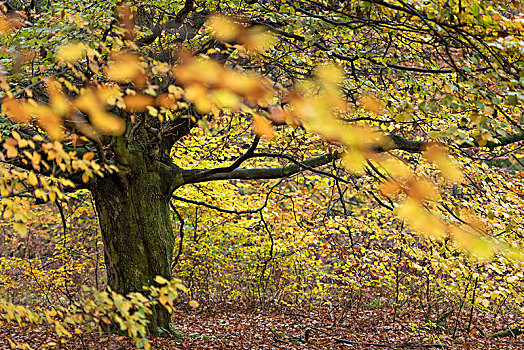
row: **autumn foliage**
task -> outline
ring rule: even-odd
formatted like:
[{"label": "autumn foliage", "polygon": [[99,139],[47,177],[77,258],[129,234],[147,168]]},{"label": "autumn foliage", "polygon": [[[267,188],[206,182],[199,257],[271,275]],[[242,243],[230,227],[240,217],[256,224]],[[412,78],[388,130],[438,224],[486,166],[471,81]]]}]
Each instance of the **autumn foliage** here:
[{"label": "autumn foliage", "polygon": [[[215,346],[212,337],[236,346],[271,346],[332,348],[337,344],[386,347],[515,346],[524,330],[524,264],[522,214],[524,164],[522,160],[524,84],[522,3],[459,1],[246,1],[104,2],[74,1],[11,1],[0,3],[0,65],[1,112],[0,193],[1,227],[0,322],[10,330],[1,334],[0,344],[14,348],[71,346],[89,348],[100,338],[144,348],[176,345]],[[249,312],[266,321],[268,316],[284,325],[276,328],[272,322],[248,330],[245,339],[226,339],[227,328],[205,335],[216,314],[242,319]],[[44,340],[30,340],[35,329],[48,331]],[[290,314],[306,328],[285,326]],[[377,333],[373,319],[385,323]],[[512,340],[500,344],[493,340],[511,336]]]}]

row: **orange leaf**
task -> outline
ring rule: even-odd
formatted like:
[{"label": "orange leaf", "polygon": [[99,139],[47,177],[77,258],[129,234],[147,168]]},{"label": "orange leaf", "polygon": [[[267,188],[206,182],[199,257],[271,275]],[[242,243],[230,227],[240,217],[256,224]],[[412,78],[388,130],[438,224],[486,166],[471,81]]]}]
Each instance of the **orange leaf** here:
[{"label": "orange leaf", "polygon": [[264,117],[258,114],[255,114],[253,120],[253,126],[254,130],[257,135],[267,137],[265,138],[273,139],[274,137],[274,130],[272,124]]},{"label": "orange leaf", "polygon": [[95,152],[88,152],[84,154],[82,158],[84,160],[90,161],[90,160],[94,159],[95,154],[93,153]]},{"label": "orange leaf", "polygon": [[374,114],[379,115],[383,113],[384,111],[383,103],[377,98],[374,96],[368,94],[362,96],[359,101],[364,108],[370,112]]},{"label": "orange leaf", "polygon": [[126,110],[136,113],[141,113],[147,111],[147,106],[153,106],[154,102],[153,97],[146,95],[141,94],[137,95],[129,95],[124,98],[124,102],[126,106]]}]

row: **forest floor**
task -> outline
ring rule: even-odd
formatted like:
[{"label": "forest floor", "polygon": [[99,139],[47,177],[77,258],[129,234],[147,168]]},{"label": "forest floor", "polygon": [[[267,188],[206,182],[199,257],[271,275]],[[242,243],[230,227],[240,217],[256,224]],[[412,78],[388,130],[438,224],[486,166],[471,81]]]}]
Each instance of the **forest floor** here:
[{"label": "forest floor", "polygon": [[[431,322],[424,322],[424,314],[417,315],[411,312],[399,313],[396,318],[391,310],[379,309],[361,310],[357,313],[331,311],[327,308],[313,312],[295,311],[267,314],[262,313],[206,312],[188,312],[178,311],[174,316],[174,330],[170,337],[151,339],[152,349],[524,349],[524,336],[508,337],[495,340],[482,336],[483,328],[488,333],[500,330],[512,323],[511,317],[497,317],[477,314],[471,317],[471,331],[466,334],[465,329],[470,322],[470,316],[467,312],[458,320],[452,315],[439,326]],[[116,350],[133,349],[134,345],[127,337],[115,335],[110,336],[93,333],[69,339],[63,345],[55,334],[43,328],[35,327],[16,327],[12,324],[0,324],[0,349],[11,349],[7,337],[19,344],[27,343],[33,349],[93,349]],[[418,317],[417,327],[412,326]],[[454,340],[452,333],[457,328]]]}]

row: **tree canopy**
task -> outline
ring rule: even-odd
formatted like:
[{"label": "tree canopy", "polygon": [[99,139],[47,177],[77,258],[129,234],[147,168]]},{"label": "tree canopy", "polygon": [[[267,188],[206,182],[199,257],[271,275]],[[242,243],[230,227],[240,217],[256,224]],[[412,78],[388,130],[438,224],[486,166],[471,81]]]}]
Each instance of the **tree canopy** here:
[{"label": "tree canopy", "polygon": [[[98,309],[116,307],[117,294],[133,296],[149,316],[132,331],[138,340],[168,327],[174,299],[190,278],[195,295],[206,295],[198,265],[216,267],[209,259],[220,256],[227,261],[234,252],[217,249],[221,241],[255,249],[242,253],[255,259],[262,250],[267,249],[270,257],[259,259],[258,294],[269,289],[271,278],[303,253],[313,265],[334,265],[331,277],[344,286],[364,283],[357,273],[365,258],[378,264],[374,273],[391,282],[381,262],[412,255],[408,268],[434,275],[442,268],[447,277],[457,274],[465,281],[492,280],[497,273],[506,284],[502,293],[488,292],[491,283],[477,303],[487,308],[491,301],[515,296],[515,308],[522,312],[522,225],[522,171],[524,52],[522,3],[518,1],[259,1],[33,1],[7,1],[0,5],[2,114],[0,201],[3,217],[23,239],[36,215],[28,208],[50,201],[58,204],[86,189],[93,199],[102,238],[107,283],[114,293],[99,295]],[[217,236],[203,243],[197,236],[198,207],[205,211],[206,231],[216,231]],[[139,293],[143,286],[151,286],[146,296],[159,299],[151,304]],[[395,317],[397,312],[399,287],[397,266]],[[234,259],[239,271],[251,269]],[[103,312],[90,310],[97,322]],[[483,265],[485,276],[474,271]]]}]

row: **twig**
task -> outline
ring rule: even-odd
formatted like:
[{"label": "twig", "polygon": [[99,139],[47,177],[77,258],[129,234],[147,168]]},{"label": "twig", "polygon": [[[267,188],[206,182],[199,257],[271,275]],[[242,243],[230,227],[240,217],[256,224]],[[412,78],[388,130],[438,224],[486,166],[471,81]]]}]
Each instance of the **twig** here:
[{"label": "twig", "polygon": [[243,210],[241,211],[226,209],[221,208],[204,202],[192,200],[190,199],[174,195],[172,195],[172,199],[179,201],[187,202],[188,203],[206,207],[210,209],[216,210],[222,212],[232,214],[251,214],[260,212],[265,206],[265,203],[263,207],[257,209],[251,210]]},{"label": "twig", "polygon": [[269,327],[270,331],[273,333],[273,337],[276,341],[286,343],[286,340],[283,339],[279,337],[278,333],[271,327]]},{"label": "twig", "polygon": [[203,172],[198,176],[205,177],[220,173],[225,173],[230,172],[236,169],[245,161],[249,159],[253,154],[259,143],[261,137],[256,136],[252,144],[245,154],[236,159],[230,166],[211,169]]},{"label": "twig", "polygon": [[401,247],[399,251],[397,263],[395,269],[395,299],[394,312],[394,316],[393,323],[397,322],[396,321],[398,308],[399,298],[399,285],[400,281],[399,277],[400,271],[399,272],[401,260],[402,258],[403,248]]},{"label": "twig", "polygon": [[478,283],[478,276],[475,280],[475,282],[472,297],[470,312],[470,315],[467,328],[467,333],[471,332],[470,331],[471,324],[473,315],[476,290]]},{"label": "twig", "polygon": [[172,199],[189,203],[197,205],[202,206],[222,212],[232,214],[252,214],[261,212],[267,205],[270,195],[273,193],[274,189],[282,183],[284,179],[280,179],[275,185],[271,187],[267,195],[264,204],[260,208],[252,210],[245,210],[239,211],[235,210],[225,209],[209,204],[205,202],[197,201],[182,197],[174,195],[171,196]]},{"label": "twig", "polygon": [[177,254],[174,260],[172,266],[176,266],[178,262],[182,252],[183,247],[184,231],[184,225],[185,223],[181,215],[178,211],[173,203],[171,203],[171,206],[178,218],[180,223],[179,236],[180,238],[178,250]]},{"label": "twig", "polygon": [[66,241],[67,227],[66,218],[64,213],[63,208],[58,198],[55,200],[55,204],[57,205],[60,215],[62,223],[63,232],[64,240],[64,247],[66,247],[67,239]]},{"label": "twig", "polygon": [[[274,258],[274,240],[272,232],[269,228],[265,220],[264,220],[262,212],[260,210],[259,215],[260,213],[260,219],[270,239],[270,243],[269,258],[265,259],[263,267],[260,276],[259,286],[263,284],[263,282],[267,267],[268,263]],[[267,281],[264,285],[264,294],[267,288]],[[259,290],[259,296],[261,299],[261,303],[262,301],[262,296]]]},{"label": "twig", "polygon": [[457,329],[460,316],[467,294],[468,289],[469,287],[471,275],[468,278],[466,286],[464,293],[464,295],[461,301],[457,315],[455,325],[453,331],[452,337],[454,340],[456,332]]}]

